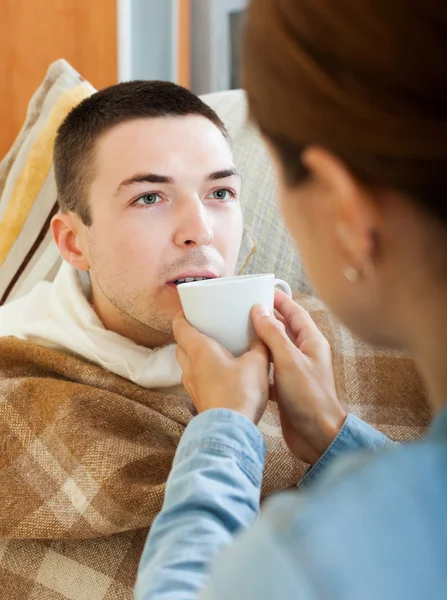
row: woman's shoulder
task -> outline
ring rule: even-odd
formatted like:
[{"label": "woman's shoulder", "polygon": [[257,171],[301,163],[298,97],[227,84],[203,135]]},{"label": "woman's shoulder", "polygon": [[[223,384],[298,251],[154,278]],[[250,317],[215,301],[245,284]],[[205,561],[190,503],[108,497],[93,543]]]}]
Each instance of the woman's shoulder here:
[{"label": "woman's shoulder", "polygon": [[371,586],[371,596],[361,593],[359,597],[389,598],[385,592],[391,586],[401,585],[405,577],[405,594],[394,597],[416,598],[423,573],[430,573],[434,587],[424,591],[435,597],[440,578],[447,586],[447,574],[444,563],[447,550],[447,444],[424,441],[394,448],[372,455],[349,459],[342,478],[334,478],[328,473],[329,485],[323,480],[310,491],[284,493],[267,504],[263,517],[264,523],[277,544],[298,564],[307,564],[316,577],[327,578],[328,572],[333,579],[332,585],[344,591],[346,599],[361,581]]}]

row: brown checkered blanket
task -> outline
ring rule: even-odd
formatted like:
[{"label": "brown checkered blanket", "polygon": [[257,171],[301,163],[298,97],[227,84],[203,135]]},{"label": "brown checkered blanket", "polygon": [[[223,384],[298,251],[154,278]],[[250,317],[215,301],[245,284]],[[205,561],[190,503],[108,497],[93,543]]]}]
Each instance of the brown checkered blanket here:
[{"label": "brown checkered blanket", "polygon": [[[2,450],[0,456],[0,598],[10,600],[42,599],[47,600],[122,600],[131,598],[138,562],[149,526],[161,508],[164,489],[176,447],[186,425],[194,413],[191,401],[188,397],[172,396],[147,390],[80,359],[14,338],[0,338],[0,437]],[[299,480],[305,466],[293,458],[279,435],[279,423],[275,404],[271,403],[263,421],[268,449],[268,457],[263,490],[264,494],[291,486]]]},{"label": "brown checkered blanket", "polygon": [[[178,441],[194,412],[190,399],[146,390],[81,359],[13,338],[0,338],[0,598],[6,600],[130,600],[138,563],[149,526],[162,505],[164,487]],[[429,417],[418,378],[410,361],[401,355],[372,350],[356,341],[332,319],[321,306],[309,300],[307,306],[332,343],[339,391],[352,410],[396,439],[410,439],[422,433]],[[281,438],[276,405],[270,403],[260,426],[266,440],[268,450],[262,495],[291,486],[298,481],[306,466],[291,457]]]}]

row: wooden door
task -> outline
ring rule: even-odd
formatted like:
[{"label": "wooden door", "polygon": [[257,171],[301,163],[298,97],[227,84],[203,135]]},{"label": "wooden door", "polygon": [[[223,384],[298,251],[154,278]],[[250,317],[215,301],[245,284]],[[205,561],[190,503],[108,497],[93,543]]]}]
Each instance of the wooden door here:
[{"label": "wooden door", "polygon": [[0,160],[9,149],[23,123],[30,98],[41,82],[50,63],[59,58],[64,58],[98,89],[117,82],[116,0],[0,0],[1,13],[0,18]]}]

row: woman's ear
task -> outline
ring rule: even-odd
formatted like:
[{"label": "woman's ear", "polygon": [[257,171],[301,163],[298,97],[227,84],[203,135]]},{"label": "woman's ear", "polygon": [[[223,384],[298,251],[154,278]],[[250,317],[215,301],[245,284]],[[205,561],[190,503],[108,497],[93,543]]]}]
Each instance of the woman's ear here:
[{"label": "woman's ear", "polygon": [[53,218],[51,222],[51,229],[54,241],[58,247],[63,259],[77,269],[84,271],[88,271],[90,267],[89,261],[83,248],[81,232],[82,225],[76,215],[69,213],[68,214],[58,213]]},{"label": "woman's ear", "polygon": [[324,192],[324,196],[327,200],[326,213],[329,217],[336,245],[335,249],[340,255],[346,268],[346,273],[364,273],[372,267],[375,254],[375,247],[376,233],[379,223],[379,212],[373,198],[373,193],[356,179],[340,159],[325,149],[318,147],[310,147],[303,152],[302,159],[303,163],[310,172],[313,179]]}]

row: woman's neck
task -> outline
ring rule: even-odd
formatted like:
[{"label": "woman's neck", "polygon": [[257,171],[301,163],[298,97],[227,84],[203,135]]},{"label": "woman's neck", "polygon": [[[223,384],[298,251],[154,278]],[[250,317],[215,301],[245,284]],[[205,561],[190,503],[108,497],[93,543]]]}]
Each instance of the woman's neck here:
[{"label": "woman's neck", "polygon": [[447,402],[447,294],[438,296],[434,293],[431,297],[427,295],[421,304],[421,297],[416,300],[417,305],[413,312],[413,317],[408,325],[409,339],[408,348],[425,382],[430,403],[437,413]]}]

